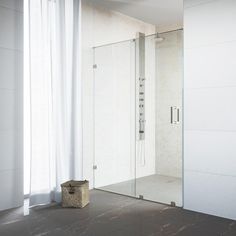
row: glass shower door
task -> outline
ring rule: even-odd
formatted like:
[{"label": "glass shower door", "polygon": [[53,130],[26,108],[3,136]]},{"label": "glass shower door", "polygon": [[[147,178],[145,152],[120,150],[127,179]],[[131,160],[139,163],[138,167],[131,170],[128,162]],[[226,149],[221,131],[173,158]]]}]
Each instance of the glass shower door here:
[{"label": "glass shower door", "polygon": [[94,48],[94,176],[95,188],[130,196],[135,196],[135,41],[128,41]]},{"label": "glass shower door", "polygon": [[[179,206],[182,206],[182,115],[182,85],[183,67],[182,44],[182,30],[159,34],[158,39],[156,35],[145,37],[145,53],[136,53],[137,57],[145,57],[142,61],[145,78],[145,134],[143,139],[137,138],[136,147],[136,196],[142,198],[152,201]],[[137,109],[141,103],[138,99],[136,105]]]},{"label": "glass shower door", "polygon": [[140,33],[138,39],[108,45],[94,48],[94,178],[95,188],[103,190],[167,204],[182,206],[182,104],[182,73],[183,69],[182,42],[182,31],[175,31],[160,34],[158,39],[156,35],[146,36]]}]

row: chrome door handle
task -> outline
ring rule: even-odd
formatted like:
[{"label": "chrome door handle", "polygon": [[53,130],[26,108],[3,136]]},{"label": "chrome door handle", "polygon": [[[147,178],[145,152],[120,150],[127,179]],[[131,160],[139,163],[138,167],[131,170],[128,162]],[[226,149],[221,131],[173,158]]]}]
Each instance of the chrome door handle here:
[{"label": "chrome door handle", "polygon": [[181,109],[177,108],[177,121],[179,124],[180,120],[180,110]]},{"label": "chrome door handle", "polygon": [[173,107],[171,105],[170,111],[171,109],[170,113],[171,111],[170,116],[170,121],[172,125],[173,123]]},{"label": "chrome door handle", "polygon": [[176,124],[180,122],[180,109],[178,107],[174,106],[175,107],[171,106],[170,109],[170,123],[172,124]]}]

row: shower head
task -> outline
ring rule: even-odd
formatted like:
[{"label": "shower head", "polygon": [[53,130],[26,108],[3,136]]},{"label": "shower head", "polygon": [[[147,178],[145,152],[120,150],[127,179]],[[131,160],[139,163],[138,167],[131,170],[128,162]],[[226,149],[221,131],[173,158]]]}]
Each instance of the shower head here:
[{"label": "shower head", "polygon": [[159,33],[156,33],[155,40],[155,42],[161,42],[165,39],[158,34]]}]

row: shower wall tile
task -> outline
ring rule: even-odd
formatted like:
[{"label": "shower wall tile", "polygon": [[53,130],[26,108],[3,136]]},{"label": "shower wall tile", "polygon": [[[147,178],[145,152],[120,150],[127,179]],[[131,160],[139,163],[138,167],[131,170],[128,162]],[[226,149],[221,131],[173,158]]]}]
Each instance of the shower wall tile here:
[{"label": "shower wall tile", "polygon": [[0,6],[9,8],[15,10],[17,10],[23,12],[23,1],[19,0],[0,0]]},{"label": "shower wall tile", "polygon": [[21,161],[17,158],[16,157],[16,153],[17,149],[16,144],[16,135],[15,131],[6,131],[4,132],[0,132],[0,164],[1,162],[0,168],[0,172],[4,170],[19,169],[21,166]]},{"label": "shower wall tile", "polygon": [[204,130],[227,131],[236,131],[236,107],[235,103],[236,99],[236,87],[228,87],[226,88],[215,88],[197,89],[193,89],[185,90],[184,110],[185,110],[184,116],[185,126],[185,130]]},{"label": "shower wall tile", "polygon": [[0,79],[0,161],[0,186],[1,184],[0,210],[21,206],[23,205],[23,51],[23,12],[23,0],[0,0],[0,72],[1,70]]},{"label": "shower wall tile", "polygon": [[23,171],[19,169],[20,170],[14,170],[0,171],[1,191],[0,207],[0,211],[3,210],[10,208],[21,206],[23,202],[23,181],[18,181],[22,179],[23,179]]},{"label": "shower wall tile", "polygon": [[0,27],[1,31],[0,38],[0,47],[11,49],[23,50],[23,15],[22,13],[8,8],[0,7]]},{"label": "shower wall tile", "polygon": [[236,32],[235,28],[236,14],[236,1],[232,0],[212,0],[201,1],[185,0],[184,19],[184,47],[185,52],[184,59],[184,157],[184,208],[192,210],[229,218],[236,219],[236,205],[234,201],[236,194],[236,176],[235,172],[236,166],[236,140],[236,79],[236,74],[235,70],[236,66]]},{"label": "shower wall tile", "polygon": [[15,109],[15,92],[10,90],[6,90],[0,89],[0,114],[1,112],[0,119],[0,131],[13,130],[15,129],[15,114],[16,116]]},{"label": "shower wall tile", "polygon": [[18,51],[1,48],[0,49],[0,69],[1,73],[0,80],[0,88],[4,89],[13,90],[14,90],[16,85],[17,79],[18,78],[22,77],[23,73],[23,61],[22,63],[23,58],[22,53]]},{"label": "shower wall tile", "polygon": [[193,7],[184,9],[184,14],[185,44],[185,48],[199,47],[205,45],[211,45],[236,40],[236,32],[235,28],[236,16],[236,0],[216,0],[218,1],[213,1]]},{"label": "shower wall tile", "polygon": [[184,147],[184,152],[186,157],[184,163],[185,170],[201,171],[201,172],[218,174],[221,175],[227,175],[236,176],[236,171],[235,173],[236,165],[235,151],[236,143],[236,132],[225,132],[223,131],[219,133],[214,131],[190,131],[186,130],[184,133],[185,144]]},{"label": "shower wall tile", "polygon": [[236,86],[236,50],[236,41],[225,44],[211,45],[207,47],[202,47],[196,48],[186,49],[184,53],[185,69],[185,78],[184,87],[187,88],[219,87]]},{"label": "shower wall tile", "polygon": [[[102,8],[93,7],[93,22],[95,22],[95,27],[93,35],[94,35],[94,46],[99,46],[107,44],[135,38],[137,32],[142,32],[147,35],[151,34],[155,32],[155,26],[138,20],[128,16],[122,15],[114,11],[110,11]],[[82,2],[88,2],[88,6],[91,1],[86,0],[81,2],[85,8],[85,4]],[[104,34],[104,32],[109,32],[109,34]]]},{"label": "shower wall tile", "polygon": [[220,175],[217,175],[199,172],[189,171],[185,171],[184,186],[184,208],[195,211],[214,215],[232,219],[236,220],[236,206],[235,202],[236,190],[236,177]]}]

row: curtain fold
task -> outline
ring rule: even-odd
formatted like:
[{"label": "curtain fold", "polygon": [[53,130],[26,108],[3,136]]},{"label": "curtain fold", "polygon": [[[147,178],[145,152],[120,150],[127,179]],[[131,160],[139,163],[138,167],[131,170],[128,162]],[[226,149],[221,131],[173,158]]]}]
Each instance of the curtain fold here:
[{"label": "curtain fold", "polygon": [[53,201],[60,201],[60,184],[70,179],[82,179],[82,149],[81,88],[80,65],[80,0],[29,0],[29,26],[30,56],[30,96],[31,100],[30,104],[31,122],[31,153],[30,196],[30,205],[44,204]]}]

